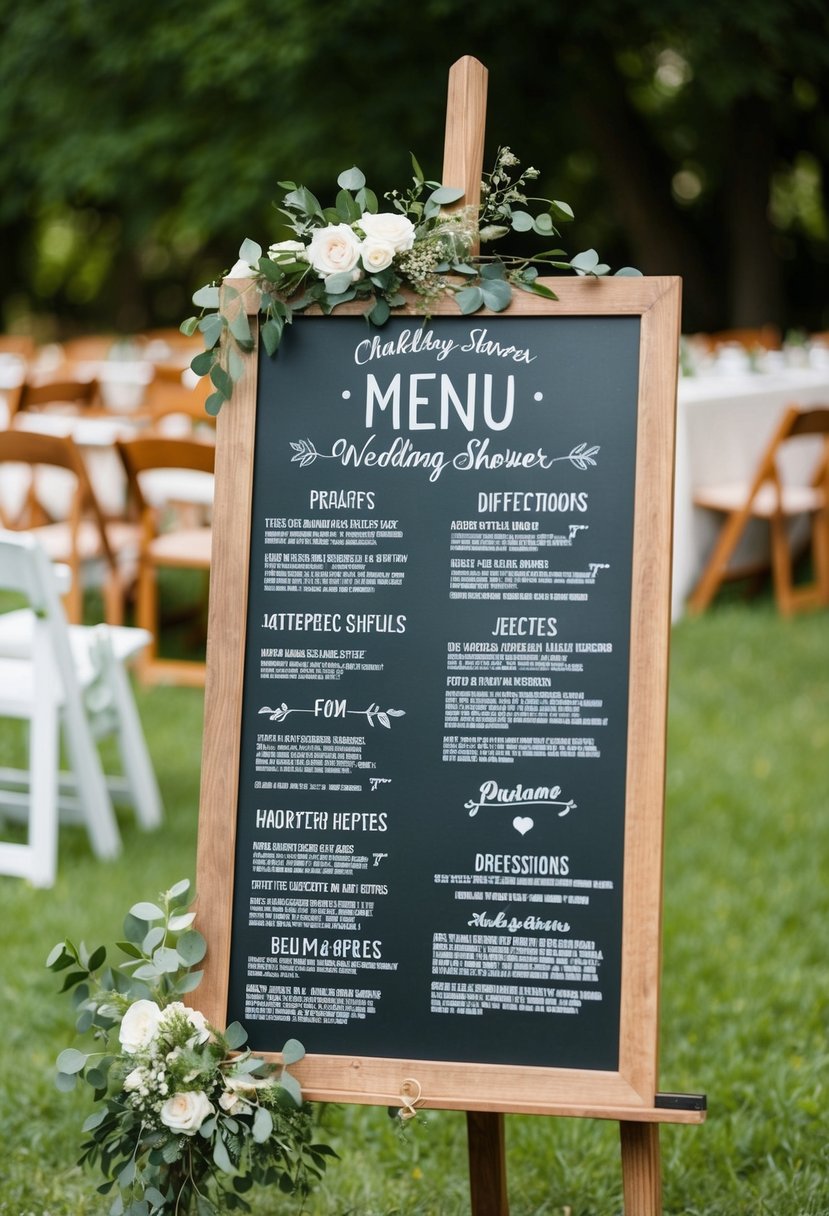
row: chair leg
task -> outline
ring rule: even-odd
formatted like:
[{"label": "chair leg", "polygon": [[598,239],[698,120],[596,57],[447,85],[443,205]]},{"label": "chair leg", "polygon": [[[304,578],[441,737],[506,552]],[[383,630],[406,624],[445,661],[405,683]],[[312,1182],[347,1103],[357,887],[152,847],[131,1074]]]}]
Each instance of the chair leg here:
[{"label": "chair leg", "polygon": [[138,822],[143,829],[152,830],[162,823],[162,803],[153,765],[149,755],[144,734],[127,674],[123,666],[114,655],[108,637],[100,644],[106,678],[112,693],[117,723],[117,741],[122,764]]},{"label": "chair leg", "polygon": [[47,706],[39,705],[36,709],[30,725],[29,848],[31,852],[30,881],[37,887],[50,887],[54,885],[57,866],[58,832],[58,785],[59,745],[58,706],[53,702]]},{"label": "chair leg", "polygon": [[157,575],[155,569],[143,561],[139,567],[136,600],[136,624],[150,634],[151,640],[143,652],[138,662],[139,677],[144,679],[146,674],[151,670],[158,653],[158,632],[160,627],[158,601]]},{"label": "chair leg", "polygon": [[795,607],[795,596],[793,586],[791,554],[787,531],[786,521],[781,515],[773,515],[770,520],[771,559],[773,576],[775,601],[780,614],[787,617],[793,614]]},{"label": "chair leg", "polygon": [[812,557],[818,592],[819,603],[824,606],[829,606],[829,505],[815,515],[812,527]]},{"label": "chair leg", "polygon": [[75,777],[92,849],[100,859],[112,859],[120,854],[120,837],[99,754],[91,733],[85,709],[82,704],[72,705],[67,697],[63,718],[63,723],[70,764]]},{"label": "chair leg", "polygon": [[725,577],[729,560],[735,549],[749,517],[748,512],[742,510],[730,514],[724,522],[711,555],[688,601],[688,609],[691,614],[700,614],[709,607]]}]

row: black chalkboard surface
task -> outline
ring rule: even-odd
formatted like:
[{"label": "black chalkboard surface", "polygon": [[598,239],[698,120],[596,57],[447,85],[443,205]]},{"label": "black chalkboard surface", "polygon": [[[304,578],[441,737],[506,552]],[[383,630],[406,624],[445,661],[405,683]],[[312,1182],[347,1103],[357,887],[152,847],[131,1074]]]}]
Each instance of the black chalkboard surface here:
[{"label": "black chalkboard surface", "polygon": [[[218,422],[198,860],[199,926],[209,944],[198,1004],[215,1025],[242,1019],[255,1048],[278,1063],[284,1040],[298,1036],[308,1052],[296,1071],[308,1099],[400,1105],[409,1094],[430,1107],[660,1121],[668,1117],[657,1103],[663,810],[669,628],[672,465],[680,293],[676,278],[566,279],[549,280],[555,301],[518,293],[505,313],[461,317],[450,297],[437,302],[430,320],[404,310],[380,330],[368,327],[353,303],[330,317],[297,318],[273,361],[252,353]],[[225,306],[257,311],[242,281]]]},{"label": "black chalkboard surface", "polygon": [[639,315],[442,316],[394,318],[380,331],[356,317],[295,321],[275,360],[259,356],[227,1019],[243,1021],[256,1050],[275,1050],[296,1035],[310,1053],[611,1071],[619,1068],[632,564],[640,375]]}]

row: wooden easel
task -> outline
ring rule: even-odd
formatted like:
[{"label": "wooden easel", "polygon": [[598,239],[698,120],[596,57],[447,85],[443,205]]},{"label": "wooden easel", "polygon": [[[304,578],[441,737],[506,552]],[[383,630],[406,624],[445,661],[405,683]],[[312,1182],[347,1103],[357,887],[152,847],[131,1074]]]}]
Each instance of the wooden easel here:
[{"label": "wooden easel", "polygon": [[[485,128],[488,72],[481,62],[467,55],[451,67],[449,80],[442,183],[446,185],[464,188],[464,197],[456,207],[478,207],[480,197]],[[467,1115],[468,1149],[472,1216],[509,1216],[505,1151],[504,1114],[495,1112],[469,1111]],[[620,1120],[621,1156],[625,1216],[662,1216],[659,1132],[659,1122]],[[676,1095],[663,1099],[663,1106],[679,1109],[702,1109],[705,1101],[694,1096]]]}]

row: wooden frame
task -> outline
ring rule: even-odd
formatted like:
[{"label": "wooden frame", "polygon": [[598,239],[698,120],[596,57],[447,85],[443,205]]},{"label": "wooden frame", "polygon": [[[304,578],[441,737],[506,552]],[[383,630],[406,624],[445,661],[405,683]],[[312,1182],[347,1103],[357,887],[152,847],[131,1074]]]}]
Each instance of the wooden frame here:
[{"label": "wooden frame", "polygon": [[[629,686],[619,1069],[615,1072],[342,1056],[307,1056],[296,1071],[308,1099],[398,1106],[408,1078],[417,1079],[426,1107],[585,1116],[633,1122],[702,1122],[703,1111],[657,1106],[662,834],[668,660],[674,413],[680,306],[679,280],[667,278],[549,279],[559,298],[555,303],[519,293],[506,316],[633,317],[640,318],[640,364],[636,452]],[[210,944],[206,969],[199,1005],[210,1020],[224,1025],[227,1009],[236,807],[238,794],[256,399],[256,351],[218,421],[214,529],[198,862],[199,926]],[[450,299],[434,309],[432,315],[457,314]],[[488,324],[498,325],[493,314],[482,314]],[[336,326],[336,318],[314,322]],[[339,311],[360,312],[354,304]]]}]

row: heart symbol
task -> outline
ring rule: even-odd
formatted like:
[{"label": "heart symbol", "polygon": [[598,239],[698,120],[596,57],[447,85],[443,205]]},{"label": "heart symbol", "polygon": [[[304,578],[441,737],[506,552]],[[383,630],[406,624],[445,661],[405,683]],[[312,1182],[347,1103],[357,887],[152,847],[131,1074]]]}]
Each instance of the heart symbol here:
[{"label": "heart symbol", "polygon": [[534,820],[528,816],[517,816],[513,821],[513,827],[523,836],[533,828],[534,824]]}]

